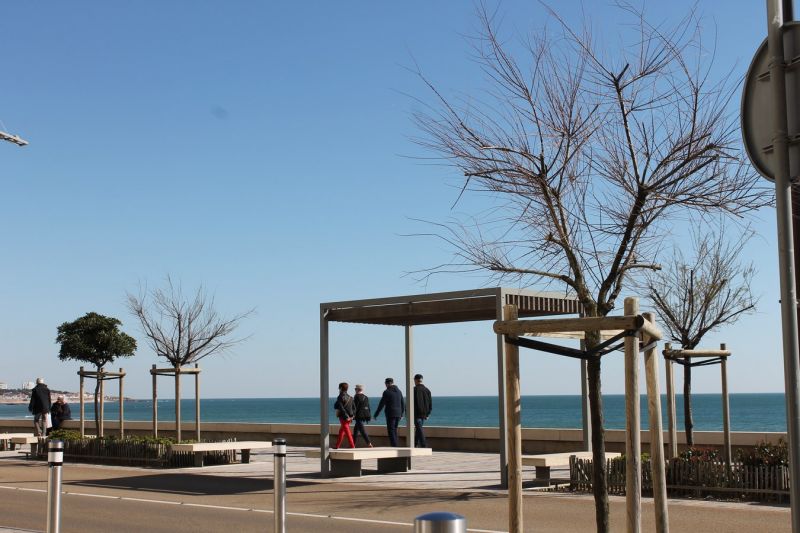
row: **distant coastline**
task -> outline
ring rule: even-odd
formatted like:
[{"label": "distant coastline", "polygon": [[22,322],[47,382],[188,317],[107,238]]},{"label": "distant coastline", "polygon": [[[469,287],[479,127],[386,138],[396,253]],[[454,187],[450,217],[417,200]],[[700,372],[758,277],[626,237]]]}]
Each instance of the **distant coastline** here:
[{"label": "distant coastline", "polygon": [[[320,405],[318,397],[301,398],[257,398],[201,399],[201,420],[205,422],[269,423],[315,424],[320,421]],[[786,432],[785,399],[783,393],[735,393],[730,396],[731,430],[736,431]],[[497,427],[499,414],[497,396],[433,396],[433,413],[428,421],[429,425],[456,427]],[[581,428],[581,399],[579,395],[539,395],[522,397],[522,423],[525,428]],[[722,427],[721,395],[717,394],[694,394],[693,399],[693,417],[697,431],[719,431]],[[605,427],[609,429],[625,429],[625,406],[624,395],[603,395]],[[125,400],[125,421],[150,421],[153,415],[152,400]],[[0,419],[29,418],[26,401],[5,406],[0,399]],[[174,421],[174,399],[159,399],[157,412],[160,421]],[[119,403],[106,398],[104,411],[107,420],[116,420],[119,415]],[[182,400],[183,420],[193,420],[194,398]],[[682,395],[677,395],[678,408],[676,413],[679,429],[683,426]],[[647,398],[641,396],[642,426],[647,428]],[[93,418],[93,401],[87,397],[85,408],[87,420]],[[662,422],[666,425],[666,398],[662,395]],[[71,402],[73,418],[78,417],[77,398]],[[328,406],[331,423],[335,423],[332,397]],[[385,420],[381,417],[372,424],[383,424]]]}]

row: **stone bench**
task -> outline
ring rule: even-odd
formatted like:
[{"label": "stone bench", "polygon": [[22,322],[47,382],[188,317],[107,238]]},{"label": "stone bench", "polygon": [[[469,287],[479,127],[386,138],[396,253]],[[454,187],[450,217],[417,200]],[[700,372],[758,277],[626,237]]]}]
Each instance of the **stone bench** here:
[{"label": "stone bench", "polygon": [[206,452],[215,451],[227,451],[232,450],[241,452],[241,463],[250,463],[250,451],[253,449],[263,449],[272,447],[272,441],[235,441],[231,442],[212,442],[192,443],[174,444],[170,447],[174,451],[190,452],[194,454],[194,466],[199,467],[203,467],[203,457]]},{"label": "stone bench", "polygon": [[[568,467],[570,464],[570,457],[575,457],[579,459],[592,459],[592,451],[582,451],[578,452],[573,452],[546,454],[530,455],[522,455],[522,466],[535,466],[535,481],[549,486],[551,477],[551,468],[556,467]],[[622,454],[615,452],[607,452],[605,455],[607,460],[618,457]]]},{"label": "stone bench", "polygon": [[[406,472],[409,468],[409,458],[417,456],[432,456],[432,448],[407,448],[385,447],[375,447],[373,448],[363,448],[331,449],[329,455],[331,465],[330,476],[335,477],[357,477],[362,475],[361,461],[377,458],[378,472],[382,473],[397,472]],[[320,458],[320,450],[307,450],[305,456],[311,458]]]},{"label": "stone bench", "polygon": [[30,452],[24,452],[27,458],[30,456],[34,457],[43,454],[46,449],[46,444],[45,437],[39,437],[32,435],[27,435],[23,436],[11,437],[11,446],[14,450],[17,446],[30,445]]},{"label": "stone bench", "polygon": [[0,450],[10,449],[13,450],[15,449],[15,445],[12,441],[13,438],[31,437],[35,437],[34,433],[0,433]]}]

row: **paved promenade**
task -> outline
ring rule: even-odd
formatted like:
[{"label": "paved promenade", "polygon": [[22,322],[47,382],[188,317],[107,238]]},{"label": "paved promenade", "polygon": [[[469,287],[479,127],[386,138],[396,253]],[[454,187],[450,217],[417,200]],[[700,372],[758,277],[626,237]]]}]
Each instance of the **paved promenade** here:
[{"label": "paved promenade", "polygon": [[[272,531],[272,456],[268,453],[255,453],[250,464],[168,470],[65,464],[62,532]],[[288,460],[288,530],[338,532],[411,532],[414,516],[442,509],[467,516],[469,531],[507,531],[507,501],[505,492],[498,488],[497,455],[436,452],[432,457],[415,458],[413,472],[326,480],[318,478],[318,460],[303,458],[302,450],[290,449]],[[790,532],[789,507],[706,501],[670,500],[670,524],[672,532]],[[44,463],[20,460],[17,452],[0,452],[0,531],[15,530],[41,531],[45,528],[47,467]],[[591,496],[544,492],[531,489],[525,492],[525,531],[583,532],[594,531],[594,510]],[[624,498],[611,497],[612,530],[624,531]],[[654,531],[652,500],[643,499],[643,531]],[[533,477],[533,471],[525,473],[528,480]],[[366,468],[375,468],[366,461]]]}]

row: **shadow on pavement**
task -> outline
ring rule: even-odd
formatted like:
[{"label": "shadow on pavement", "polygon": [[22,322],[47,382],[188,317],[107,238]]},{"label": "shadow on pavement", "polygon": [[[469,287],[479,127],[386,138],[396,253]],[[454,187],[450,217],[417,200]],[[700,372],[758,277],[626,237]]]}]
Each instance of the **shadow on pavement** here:
[{"label": "shadow on pavement", "polygon": [[[75,481],[65,482],[67,486],[94,487],[187,495],[231,495],[236,494],[273,491],[273,480],[260,477],[256,478],[246,477],[226,477],[215,475],[165,473],[161,474],[140,476],[130,476],[106,479]],[[287,488],[297,487],[311,484],[306,482],[287,480]]]}]

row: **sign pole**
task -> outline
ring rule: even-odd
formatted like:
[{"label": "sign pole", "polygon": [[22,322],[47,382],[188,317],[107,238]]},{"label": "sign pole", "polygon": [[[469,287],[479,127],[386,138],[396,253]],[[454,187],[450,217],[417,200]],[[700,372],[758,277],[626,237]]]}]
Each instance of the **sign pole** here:
[{"label": "sign pole", "polygon": [[788,121],[787,114],[783,30],[785,0],[767,0],[769,71],[773,101],[772,110],[774,129],[773,145],[775,164],[775,183],[782,321],[785,386],[787,409],[787,432],[790,454],[790,496],[792,533],[800,533],[800,420],[798,416],[800,412],[800,365],[798,359],[799,351],[793,239],[791,194],[791,182],[788,147]]}]

